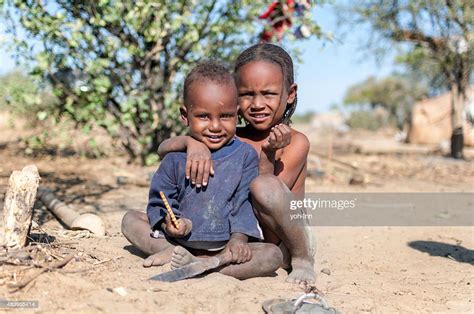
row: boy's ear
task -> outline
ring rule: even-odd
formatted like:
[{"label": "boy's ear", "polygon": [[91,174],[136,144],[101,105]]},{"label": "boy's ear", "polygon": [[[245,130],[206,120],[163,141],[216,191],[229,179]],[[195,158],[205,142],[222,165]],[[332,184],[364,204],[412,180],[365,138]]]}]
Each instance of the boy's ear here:
[{"label": "boy's ear", "polygon": [[180,108],[181,120],[182,118],[183,123],[187,126],[189,126],[189,123],[187,115],[188,114],[186,106],[182,105]]},{"label": "boy's ear", "polygon": [[294,101],[296,97],[297,93],[297,84],[292,84],[290,87],[288,94],[287,103],[288,104],[293,104]]}]

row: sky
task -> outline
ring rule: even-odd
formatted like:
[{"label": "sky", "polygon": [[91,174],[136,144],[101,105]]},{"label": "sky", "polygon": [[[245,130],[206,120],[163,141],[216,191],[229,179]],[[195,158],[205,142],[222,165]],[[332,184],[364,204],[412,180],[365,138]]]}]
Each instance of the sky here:
[{"label": "sky", "polygon": [[296,81],[298,85],[298,107],[296,112],[301,114],[310,111],[319,113],[329,111],[332,104],[341,105],[348,87],[364,80],[370,76],[380,77],[388,75],[395,69],[389,57],[380,64],[376,63],[375,58],[365,57],[360,43],[369,35],[366,29],[360,28],[352,29],[350,35],[343,38],[337,35],[338,31],[336,26],[337,22],[334,6],[327,5],[322,8],[315,8],[313,17],[322,28],[323,32],[331,32],[336,34],[337,40],[323,44],[320,40],[312,39],[302,43],[303,54],[302,58],[303,63],[296,66]]},{"label": "sky", "polygon": [[[296,110],[297,115],[312,111],[319,113],[329,111],[333,104],[337,105],[342,103],[346,90],[352,85],[362,81],[371,76],[381,77],[389,74],[395,69],[388,58],[383,64],[377,64],[374,58],[363,58],[363,52],[360,46],[360,41],[369,35],[365,28],[355,28],[343,41],[336,40],[332,42],[327,42],[323,45],[322,41],[315,38],[298,42],[298,47],[303,51],[301,64],[296,64],[296,82],[298,86],[298,106]],[[323,32],[337,33],[336,24],[337,20],[334,6],[328,5],[322,7],[317,7],[313,10],[314,18],[322,28]],[[0,75],[12,70],[15,66],[14,61],[0,45]],[[0,38],[4,33],[4,29],[0,24]]]}]

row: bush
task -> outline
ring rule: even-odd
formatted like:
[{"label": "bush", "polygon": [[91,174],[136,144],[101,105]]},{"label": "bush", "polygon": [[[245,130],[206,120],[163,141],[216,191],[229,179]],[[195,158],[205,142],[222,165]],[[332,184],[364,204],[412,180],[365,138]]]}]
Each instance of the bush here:
[{"label": "bush", "polygon": [[49,88],[38,83],[34,79],[20,71],[16,70],[8,73],[0,77],[0,109],[10,111],[14,116],[18,116],[27,120],[31,125],[36,126],[40,122],[46,120],[48,113],[57,105],[57,100],[52,94]]},{"label": "bush", "polygon": [[354,111],[347,120],[346,123],[350,128],[355,129],[365,129],[373,131],[377,130],[386,125],[385,118],[380,115],[378,115],[373,111]]}]

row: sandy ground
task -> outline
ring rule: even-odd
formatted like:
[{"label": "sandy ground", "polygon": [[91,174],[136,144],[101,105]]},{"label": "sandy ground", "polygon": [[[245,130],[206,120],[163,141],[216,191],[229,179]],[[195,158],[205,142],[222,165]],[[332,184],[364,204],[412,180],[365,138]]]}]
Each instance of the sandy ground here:
[{"label": "sandy ground", "polygon": [[[33,237],[43,244],[53,261],[74,252],[76,257],[62,269],[44,273],[29,285],[17,292],[12,292],[6,285],[16,281],[35,270],[27,267],[0,264],[0,294],[7,300],[38,300],[39,308],[35,311],[56,312],[177,312],[183,313],[208,312],[216,313],[261,312],[261,304],[266,300],[274,298],[295,298],[303,293],[300,287],[285,283],[286,272],[280,269],[273,277],[259,278],[241,281],[215,273],[200,278],[174,283],[148,282],[149,277],[168,269],[168,266],[146,269],[141,266],[143,255],[132,248],[120,232],[120,221],[127,210],[143,210],[146,204],[147,188],[134,185],[117,185],[116,177],[121,175],[145,178],[155,167],[140,167],[126,164],[123,158],[108,158],[93,160],[75,156],[27,156],[14,135],[19,132],[0,122],[0,180],[1,204],[9,173],[34,162],[40,170],[43,184],[54,188],[62,199],[81,212],[93,212],[104,218],[108,235],[104,238],[89,237],[83,232],[67,231],[38,203],[34,220],[40,225],[32,231]],[[317,286],[323,293],[329,304],[344,313],[373,312],[474,312],[474,229],[470,227],[313,227],[313,232],[317,240],[316,260]],[[307,192],[473,192],[474,171],[472,161],[453,161],[438,155],[360,155],[338,149],[336,144],[329,152],[339,160],[352,164],[366,172],[364,185],[348,185],[353,172],[332,161],[312,158],[309,166],[309,170],[324,170],[324,177],[313,176],[307,179]],[[313,147],[324,154],[328,153],[327,147],[316,141]]]}]

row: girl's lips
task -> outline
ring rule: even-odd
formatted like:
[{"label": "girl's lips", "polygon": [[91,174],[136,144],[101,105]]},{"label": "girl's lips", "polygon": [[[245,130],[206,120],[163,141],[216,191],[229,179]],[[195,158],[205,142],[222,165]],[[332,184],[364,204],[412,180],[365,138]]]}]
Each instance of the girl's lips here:
[{"label": "girl's lips", "polygon": [[255,122],[258,123],[264,122],[269,116],[270,118],[270,114],[264,113],[261,113],[257,114],[250,114],[251,119]]}]

